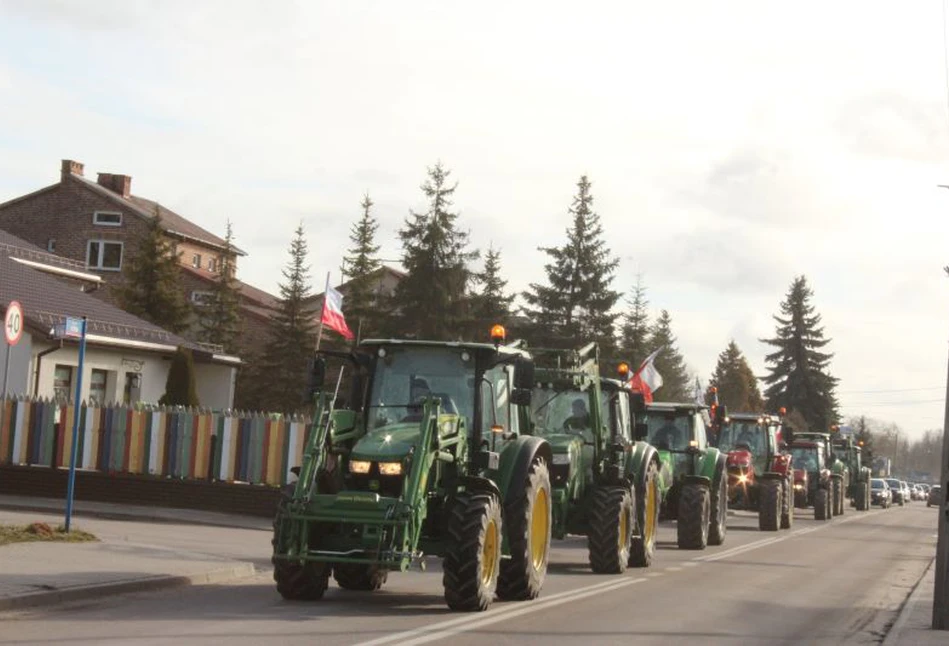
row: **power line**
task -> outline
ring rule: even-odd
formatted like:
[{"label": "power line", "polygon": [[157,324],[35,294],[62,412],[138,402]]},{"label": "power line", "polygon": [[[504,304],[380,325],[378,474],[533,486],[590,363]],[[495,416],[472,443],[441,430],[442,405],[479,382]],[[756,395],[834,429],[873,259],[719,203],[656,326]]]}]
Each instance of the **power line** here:
[{"label": "power line", "polygon": [[937,387],[914,388],[898,389],[864,390],[851,390],[835,391],[839,394],[862,394],[887,393],[912,392],[934,390],[943,390],[946,386],[939,386]]},{"label": "power line", "polygon": [[910,400],[891,402],[878,402],[864,403],[846,404],[848,405],[841,404],[841,408],[858,408],[869,407],[892,406],[896,406],[945,402],[944,397],[939,399],[923,400]]}]

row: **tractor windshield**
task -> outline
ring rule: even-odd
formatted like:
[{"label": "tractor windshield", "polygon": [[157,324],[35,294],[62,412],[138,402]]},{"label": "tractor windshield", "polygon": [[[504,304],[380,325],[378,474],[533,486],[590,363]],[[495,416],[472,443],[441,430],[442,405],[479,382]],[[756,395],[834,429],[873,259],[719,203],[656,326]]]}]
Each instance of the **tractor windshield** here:
[{"label": "tractor windshield", "polygon": [[719,449],[723,452],[729,452],[743,448],[749,451],[754,455],[760,455],[766,452],[767,440],[767,427],[758,424],[756,420],[732,420],[722,428],[719,439]]},{"label": "tractor windshield", "polygon": [[795,468],[810,472],[815,472],[821,469],[823,465],[822,452],[822,448],[818,446],[792,446],[790,450],[792,455],[792,463]]},{"label": "tractor windshield", "polygon": [[647,441],[658,449],[679,451],[687,449],[692,438],[691,415],[681,415],[651,412],[646,414],[643,418],[648,427],[648,437]]},{"label": "tractor windshield", "polygon": [[543,435],[570,433],[581,435],[588,441],[593,441],[593,421],[589,411],[589,394],[578,390],[557,390],[549,388],[535,388],[532,393],[532,409],[538,434]]},{"label": "tractor windshield", "polygon": [[369,431],[395,423],[420,422],[422,413],[421,403],[425,398],[436,397],[440,399],[443,412],[465,417],[467,427],[471,428],[475,397],[475,357],[471,352],[462,348],[438,347],[390,347],[380,348],[373,376],[368,410],[367,421]]}]

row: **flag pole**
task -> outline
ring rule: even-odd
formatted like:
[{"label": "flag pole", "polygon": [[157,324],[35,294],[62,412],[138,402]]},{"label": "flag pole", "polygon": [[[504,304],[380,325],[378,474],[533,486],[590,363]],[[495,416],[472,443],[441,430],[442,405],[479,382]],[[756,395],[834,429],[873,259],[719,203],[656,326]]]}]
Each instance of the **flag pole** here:
[{"label": "flag pole", "polygon": [[330,272],[327,272],[327,274],[322,303],[320,321],[316,343],[316,350],[319,350],[323,333],[324,324],[323,322],[326,306],[326,302],[330,281]]}]

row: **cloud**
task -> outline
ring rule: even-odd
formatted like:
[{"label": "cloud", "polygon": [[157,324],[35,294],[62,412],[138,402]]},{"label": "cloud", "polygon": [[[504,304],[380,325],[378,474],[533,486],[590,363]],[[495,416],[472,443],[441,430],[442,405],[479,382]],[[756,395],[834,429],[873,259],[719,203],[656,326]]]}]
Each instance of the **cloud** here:
[{"label": "cloud", "polygon": [[836,124],[840,135],[848,147],[856,153],[870,157],[890,159],[894,158],[919,162],[938,162],[945,159],[945,144],[944,137],[947,115],[947,106],[936,102],[927,102],[892,91],[884,91],[857,97],[848,102],[841,110]]}]

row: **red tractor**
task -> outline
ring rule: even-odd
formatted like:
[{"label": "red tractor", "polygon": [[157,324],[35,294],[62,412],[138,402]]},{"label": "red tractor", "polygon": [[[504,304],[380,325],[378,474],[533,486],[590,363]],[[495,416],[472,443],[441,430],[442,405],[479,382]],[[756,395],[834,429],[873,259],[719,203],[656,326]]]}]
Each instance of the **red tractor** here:
[{"label": "red tractor", "polygon": [[828,453],[826,443],[821,437],[801,436],[793,441],[790,448],[794,463],[794,503],[796,507],[805,508],[810,506],[814,508],[815,520],[830,520],[834,512],[833,495],[833,476],[830,463],[831,457]]},{"label": "red tractor", "polygon": [[759,528],[763,531],[775,531],[789,528],[793,525],[794,505],[794,487],[792,457],[787,450],[787,444],[791,439],[791,432],[780,416],[751,413],[734,413],[726,417],[718,436],[718,447],[723,452],[727,452],[729,507],[759,511]]}]

